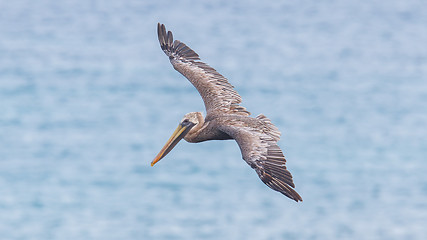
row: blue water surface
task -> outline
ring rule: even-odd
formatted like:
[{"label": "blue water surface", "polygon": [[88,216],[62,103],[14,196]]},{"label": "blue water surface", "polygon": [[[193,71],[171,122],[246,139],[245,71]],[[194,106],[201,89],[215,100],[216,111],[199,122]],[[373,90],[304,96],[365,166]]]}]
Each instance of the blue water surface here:
[{"label": "blue water surface", "polygon": [[[132,1],[18,0],[0,2],[0,239],[286,239],[425,239],[427,216],[427,17],[424,1],[411,0],[405,1],[224,1]],[[163,23],[174,32],[174,36],[190,46],[208,63],[229,79],[243,98],[243,105],[255,115],[262,113],[271,118],[282,132],[281,146],[284,151],[298,191],[305,201],[297,204],[265,186],[251,168],[243,161],[235,141],[216,141],[197,144],[182,143],[155,167],[149,165],[186,112],[204,111],[202,101],[190,83],[172,68],[157,41],[156,22]]]}]

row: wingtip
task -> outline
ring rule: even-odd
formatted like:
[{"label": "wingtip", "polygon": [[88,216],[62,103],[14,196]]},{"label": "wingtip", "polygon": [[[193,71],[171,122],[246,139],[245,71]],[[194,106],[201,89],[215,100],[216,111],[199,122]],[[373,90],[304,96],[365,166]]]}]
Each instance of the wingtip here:
[{"label": "wingtip", "polygon": [[257,172],[258,174],[261,179],[266,185],[274,190],[279,192],[289,198],[297,202],[301,201],[302,202],[303,201],[301,196],[287,183],[283,181],[264,172],[260,175],[258,170]]},{"label": "wingtip", "polygon": [[303,200],[301,196],[297,193],[297,194],[298,195],[293,197],[297,197],[293,199],[297,202],[303,202]]},{"label": "wingtip", "polygon": [[290,195],[293,197],[291,198],[297,202],[303,202],[303,199],[302,198],[297,191],[293,188],[289,188],[290,192]]},{"label": "wingtip", "polygon": [[303,201],[302,197],[294,190],[295,189],[289,188],[287,192],[286,190],[286,193],[281,191],[281,193],[290,198],[296,202],[303,202]]},{"label": "wingtip", "polygon": [[170,58],[174,58],[175,56],[184,58],[189,61],[200,60],[199,55],[196,53],[190,48],[183,43],[179,41],[175,40],[174,42],[173,37],[173,35],[171,31],[167,31],[165,25],[158,22],[157,26],[157,30],[158,38],[160,45],[162,49]]},{"label": "wingtip", "polygon": [[158,22],[157,29],[158,39],[161,46],[161,47],[163,46],[164,38],[164,37],[162,33],[162,27],[164,27],[164,25],[159,23]]}]

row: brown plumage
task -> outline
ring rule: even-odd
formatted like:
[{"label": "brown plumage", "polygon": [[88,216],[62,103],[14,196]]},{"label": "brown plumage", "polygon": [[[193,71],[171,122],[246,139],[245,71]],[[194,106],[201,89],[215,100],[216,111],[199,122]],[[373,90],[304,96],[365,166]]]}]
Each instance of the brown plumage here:
[{"label": "brown plumage", "polygon": [[166,32],[165,25],[158,23],[158,38],[162,49],[169,58],[171,63],[175,69],[186,77],[198,90],[204,102],[207,114],[205,119],[200,111],[186,114],[180,123],[177,129],[164,147],[152,162],[152,166],[161,159],[183,138],[189,142],[200,142],[210,140],[216,140],[235,139],[241,150],[243,159],[253,168],[264,183],[271,188],[296,201],[302,201],[300,195],[295,191],[291,173],[286,168],[286,160],[281,150],[277,144],[280,138],[280,133],[276,126],[265,116],[261,114],[254,118],[250,114],[245,108],[239,105],[242,101],[240,96],[234,89],[227,79],[207,64],[200,61],[199,55],[183,43],[177,40],[173,41],[173,36],[170,31]]}]

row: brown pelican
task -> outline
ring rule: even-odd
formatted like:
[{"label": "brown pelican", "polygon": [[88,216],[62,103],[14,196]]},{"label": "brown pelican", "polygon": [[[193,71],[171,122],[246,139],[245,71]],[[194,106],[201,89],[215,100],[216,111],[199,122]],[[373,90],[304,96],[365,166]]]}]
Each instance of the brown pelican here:
[{"label": "brown pelican", "polygon": [[183,43],[177,40],[173,41],[173,36],[170,31],[166,32],[165,25],[158,23],[158,37],[161,48],[169,58],[174,68],[188,79],[198,91],[203,99],[207,114],[204,119],[201,112],[195,112],[187,113],[181,121],[175,131],[160,152],[151,163],[151,167],[168,154],[183,137],[188,142],[196,143],[211,140],[219,140],[234,139],[238,143],[244,160],[253,168],[264,183],[271,188],[298,202],[302,200],[301,196],[295,191],[291,173],[287,170],[285,157],[277,144],[280,138],[280,133],[277,127],[265,116],[261,114],[252,118],[246,108],[239,105],[241,98],[224,76],[208,65],[200,61],[199,55]]}]

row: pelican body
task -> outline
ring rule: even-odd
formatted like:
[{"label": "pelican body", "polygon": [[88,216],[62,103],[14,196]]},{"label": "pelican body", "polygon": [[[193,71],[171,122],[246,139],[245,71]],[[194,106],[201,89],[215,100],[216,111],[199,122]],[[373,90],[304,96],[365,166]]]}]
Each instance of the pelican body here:
[{"label": "pelican body", "polygon": [[173,67],[190,81],[198,91],[203,99],[207,114],[205,119],[201,112],[186,113],[175,131],[165,145],[151,163],[151,167],[168,154],[176,145],[182,139],[192,143],[196,143],[211,140],[222,140],[233,139],[238,143],[244,160],[253,168],[264,183],[271,188],[298,202],[302,200],[301,196],[294,190],[294,185],[291,173],[287,170],[285,157],[277,143],[280,138],[280,133],[277,127],[265,116],[261,114],[252,118],[246,108],[239,105],[242,101],[240,96],[234,89],[227,79],[207,64],[200,61],[199,55],[183,43],[177,40],[173,41],[173,36],[170,31],[166,32],[165,26],[159,22],[157,32],[161,48],[169,58]]}]

